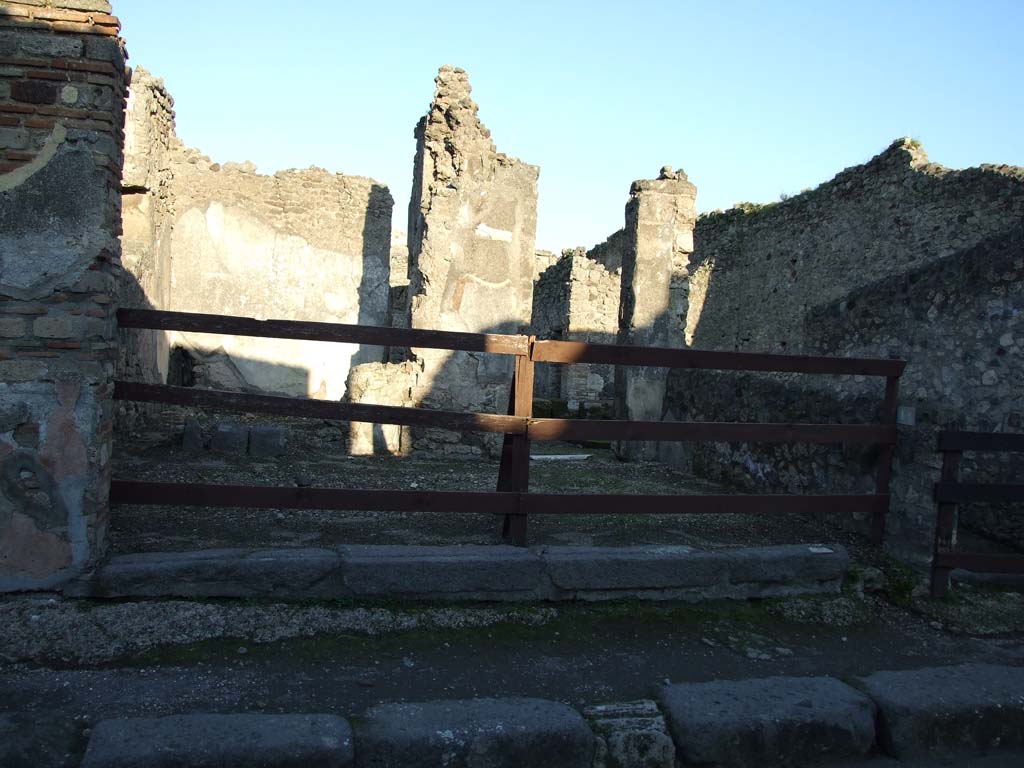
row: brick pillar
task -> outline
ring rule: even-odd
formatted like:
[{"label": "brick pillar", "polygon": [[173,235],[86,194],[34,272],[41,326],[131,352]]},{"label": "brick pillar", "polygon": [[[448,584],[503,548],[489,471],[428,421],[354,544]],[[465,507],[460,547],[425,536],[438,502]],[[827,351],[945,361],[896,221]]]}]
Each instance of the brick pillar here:
[{"label": "brick pillar", "polygon": [[46,4],[31,2],[0,2],[0,49],[4,64],[0,80],[0,591],[58,588],[90,565],[102,552],[107,524],[111,445],[111,383],[117,352],[114,297],[116,280],[121,279],[119,235],[125,82],[124,49],[109,3],[101,0],[55,0]]},{"label": "brick pillar", "polygon": [[[695,207],[696,187],[689,182],[684,172],[665,167],[657,180],[640,180],[633,183],[626,208],[625,245],[623,252],[618,343],[643,346],[684,347],[687,309],[686,281],[693,245],[693,230],[696,219]],[[620,367],[616,371],[616,412],[618,418],[653,421],[661,420],[668,368]],[[656,451],[653,443],[625,442],[617,446],[618,455],[631,459],[654,459]]]}]

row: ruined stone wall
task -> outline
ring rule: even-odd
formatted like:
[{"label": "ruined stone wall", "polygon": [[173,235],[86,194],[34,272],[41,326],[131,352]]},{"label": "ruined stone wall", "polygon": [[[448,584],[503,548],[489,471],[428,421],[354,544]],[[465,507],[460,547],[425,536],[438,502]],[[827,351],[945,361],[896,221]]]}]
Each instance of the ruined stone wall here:
[{"label": "ruined stone wall", "polygon": [[[566,339],[569,326],[569,307],[571,276],[573,263],[571,258],[561,257],[540,274],[534,285],[531,325],[531,332],[539,339]],[[561,382],[564,366],[556,363],[536,363],[534,397],[544,399],[562,399]]]},{"label": "ruined stone wall", "polygon": [[[437,74],[435,96],[428,114],[419,122],[415,132],[417,144],[409,222],[410,318],[412,328],[515,334],[529,327],[534,277],[538,168],[497,152],[472,100],[468,77],[463,70],[446,66]],[[505,413],[512,370],[511,357],[414,348],[413,352],[424,368],[413,397],[430,407]],[[423,436],[422,444],[429,449],[448,445],[447,438]],[[465,439],[492,448],[498,443],[466,434]]]},{"label": "ruined stone wall", "polygon": [[987,166],[957,171],[932,163],[917,142],[902,138],[864,165],[847,169],[818,188],[768,206],[741,206],[728,211],[702,216],[696,225],[694,262],[710,265],[710,278],[693,345],[700,348],[771,352],[799,352],[806,348],[802,319],[815,306],[839,299],[852,290],[890,276],[901,275],[1006,232],[1013,222],[1024,218],[1023,171],[1005,166]]},{"label": "ruined stone wall", "polygon": [[[621,253],[622,263],[618,334],[619,343],[640,346],[680,347],[685,345],[684,325],[688,309],[687,287],[695,219],[696,187],[688,181],[686,174],[665,166],[656,180],[638,180],[632,186],[626,211]],[[616,416],[632,420],[660,420],[663,414],[667,369],[638,366],[617,366],[615,373]],[[656,446],[650,443],[628,442],[617,446],[617,454],[626,459],[650,459],[656,456]],[[616,249],[605,247],[605,258],[610,260]]]},{"label": "ruined stone wall", "polygon": [[[125,249],[140,289],[131,303],[163,309],[265,318],[385,325],[389,320],[392,200],[387,188],[370,179],[333,174],[319,168],[260,175],[250,163],[215,163],[174,136],[172,102],[159,80],[138,72],[133,87],[125,184],[126,216]],[[170,333],[154,342],[146,340],[154,334],[132,331],[133,347],[127,353],[126,370],[142,378],[167,377],[172,383],[341,399],[351,364],[384,359],[382,348],[233,336]],[[166,362],[168,346],[177,350]]]},{"label": "ruined stone wall", "polygon": [[[124,307],[168,308],[170,304],[171,267],[170,239],[173,217],[171,154],[174,148],[174,103],[163,82],[141,67],[130,73],[129,93],[125,123],[124,168],[122,176],[122,261],[129,278],[118,282],[118,303]],[[169,352],[166,332],[137,330],[121,333],[118,377],[128,380],[161,383],[167,380]],[[120,402],[115,405],[118,429],[133,429],[138,416],[147,410],[143,404]]]},{"label": "ruined stone wall", "polygon": [[593,247],[588,253],[589,258],[603,265],[611,272],[621,271],[627,237],[625,229],[620,229],[611,235],[603,242]]},{"label": "ruined stone wall", "polygon": [[[953,171],[930,163],[914,141],[902,140],[865,165],[845,171],[820,188],[767,208],[745,208],[707,216],[698,221],[690,295],[693,346],[715,349],[903,357],[910,361],[901,386],[901,427],[887,545],[902,555],[915,556],[928,550],[935,516],[930,487],[939,475],[934,433],[941,427],[953,425],[992,431],[1021,431],[1021,351],[1017,341],[1022,308],[1020,223],[1024,212],[1024,170],[999,166]],[[666,419],[855,422],[876,418],[882,395],[881,381],[847,377],[739,375],[673,371],[667,384]],[[718,444],[692,449],[663,445],[662,457],[693,464],[697,472],[749,488],[806,492],[816,490],[872,491],[873,452],[853,449]],[[972,520],[977,526],[1024,544],[1018,521],[1001,517],[998,524],[979,512]],[[858,529],[867,521],[845,520]]]},{"label": "ruined stone wall", "polygon": [[[559,339],[597,343],[615,343],[618,326],[618,313],[621,285],[621,272],[609,270],[591,258],[583,248],[564,251],[561,259],[542,274],[535,285],[533,304],[532,332],[540,338]],[[596,409],[609,409],[614,395],[614,367],[609,365],[572,364],[537,364],[537,396],[564,400],[570,412],[586,412]]]},{"label": "ruined stone wall", "polygon": [[109,3],[99,0],[56,0],[44,6],[38,2],[0,2],[0,260],[0,591],[58,587],[90,565],[102,553],[107,525],[112,424],[111,383],[117,357],[114,318],[116,283],[120,276],[120,197],[125,87],[123,45]]}]

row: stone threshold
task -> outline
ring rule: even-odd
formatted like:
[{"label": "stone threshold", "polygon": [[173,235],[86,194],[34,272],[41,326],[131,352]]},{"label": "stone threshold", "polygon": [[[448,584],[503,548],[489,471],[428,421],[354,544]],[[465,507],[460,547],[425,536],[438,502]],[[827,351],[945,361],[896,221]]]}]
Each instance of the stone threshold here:
[{"label": "stone threshold", "polygon": [[180,597],[323,599],[379,598],[458,602],[599,601],[619,599],[705,601],[838,593],[849,562],[848,553],[839,545],[792,545],[704,551],[685,546],[580,547],[554,546],[523,548],[501,545],[422,546],[362,545],[335,548],[230,549],[116,555],[90,575],[66,586],[67,596],[102,598]]},{"label": "stone threshold", "polygon": [[663,685],[658,699],[592,706],[581,713],[564,703],[532,698],[490,698],[378,704],[351,723],[338,715],[196,714],[100,721],[92,731],[82,768],[116,768],[183,765],[328,767],[469,765],[586,768],[673,768],[678,764],[745,767],[796,765],[894,766],[909,765],[1014,766],[1024,745],[1024,668],[977,664],[880,673],[845,681],[830,677],[783,677]]}]

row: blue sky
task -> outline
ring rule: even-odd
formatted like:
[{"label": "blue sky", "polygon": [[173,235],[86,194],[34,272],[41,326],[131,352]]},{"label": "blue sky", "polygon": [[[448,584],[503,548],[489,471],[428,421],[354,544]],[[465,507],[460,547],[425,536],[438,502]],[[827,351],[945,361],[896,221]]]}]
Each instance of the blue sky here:
[{"label": "blue sky", "polygon": [[739,201],[768,202],[818,184],[848,166],[866,161],[900,135],[919,138],[933,161],[959,168],[987,162],[1024,165],[1024,0],[748,2],[565,1],[467,2],[308,0],[291,4],[258,0],[175,0],[172,12],[159,0],[114,0],[133,66],[143,66],[165,79],[175,98],[179,136],[217,161],[252,160],[262,172],[313,165],[340,172],[370,176],[388,185],[396,199],[395,226],[404,230],[414,152],[413,127],[430,103],[437,68],[446,62],[468,70],[477,102],[499,150],[540,166],[538,247],[550,249],[595,244],[620,227],[631,180],[654,177],[663,164],[685,169],[698,189],[698,211],[726,208]]}]

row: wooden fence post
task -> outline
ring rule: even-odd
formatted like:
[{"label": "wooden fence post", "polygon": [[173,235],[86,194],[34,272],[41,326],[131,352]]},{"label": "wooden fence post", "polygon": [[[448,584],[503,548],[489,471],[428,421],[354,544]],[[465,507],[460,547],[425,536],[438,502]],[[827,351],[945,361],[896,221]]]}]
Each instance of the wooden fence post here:
[{"label": "wooden fence post", "polygon": [[[503,443],[497,490],[520,493],[520,513],[504,516],[502,531],[503,538],[518,546],[525,546],[527,542],[527,502],[524,495],[529,491],[529,439],[527,434],[506,434]],[[535,337],[530,336],[527,355],[516,355],[512,385],[510,390],[509,409],[510,415],[530,418],[532,414],[534,387],[534,365],[532,354]]]}]

